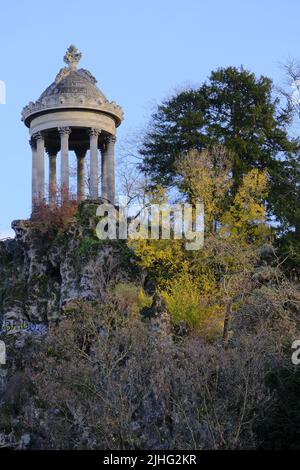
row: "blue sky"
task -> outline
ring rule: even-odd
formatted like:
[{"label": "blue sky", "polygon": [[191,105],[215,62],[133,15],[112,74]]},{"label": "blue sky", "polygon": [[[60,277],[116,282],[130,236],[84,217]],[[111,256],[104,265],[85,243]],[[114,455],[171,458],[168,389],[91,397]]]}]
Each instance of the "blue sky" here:
[{"label": "blue sky", "polygon": [[8,234],[12,220],[29,217],[31,200],[31,154],[28,142],[28,130],[20,120],[20,109],[30,101],[36,100],[44,89],[52,82],[63,63],[62,59],[67,47],[73,42],[84,55],[79,66],[89,69],[98,80],[98,85],[109,99],[118,102],[124,109],[125,119],[118,132],[118,139],[120,143],[127,135],[143,127],[147,122],[154,105],[179,88],[189,85],[197,85],[206,79],[212,69],[222,66],[241,65],[257,74],[262,74],[272,77],[277,84],[283,80],[283,73],[279,65],[290,57],[300,58],[300,2],[296,0],[163,0],[84,0],[54,0],[50,1],[26,0],[1,1],[0,54],[0,79],[6,83],[6,105],[0,105],[0,158],[1,162],[0,179],[0,238]]}]

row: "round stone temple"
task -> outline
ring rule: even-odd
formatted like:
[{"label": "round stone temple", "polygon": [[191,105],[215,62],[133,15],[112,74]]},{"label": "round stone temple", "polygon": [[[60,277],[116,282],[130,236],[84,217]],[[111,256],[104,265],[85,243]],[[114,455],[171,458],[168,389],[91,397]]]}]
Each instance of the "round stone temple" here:
[{"label": "round stone temple", "polygon": [[[85,199],[85,158],[89,149],[89,198],[98,200],[99,163],[99,151],[101,155],[101,199],[111,203],[115,203],[115,179],[114,146],[116,137],[116,129],[123,120],[123,109],[115,103],[109,101],[97,86],[97,81],[88,70],[77,68],[81,55],[75,46],[71,45],[64,56],[66,66],[61,69],[53,82],[41,95],[37,101],[29,103],[22,111],[22,120],[29,129],[32,152],[32,201],[33,207],[37,204],[48,199],[50,204],[55,204],[58,185],[65,198],[70,198],[69,181],[70,177],[69,160],[69,151],[74,151],[77,158],[77,199]],[[49,171],[48,194],[45,194],[45,150],[49,157]],[[57,177],[57,156],[60,151],[60,181]]]}]

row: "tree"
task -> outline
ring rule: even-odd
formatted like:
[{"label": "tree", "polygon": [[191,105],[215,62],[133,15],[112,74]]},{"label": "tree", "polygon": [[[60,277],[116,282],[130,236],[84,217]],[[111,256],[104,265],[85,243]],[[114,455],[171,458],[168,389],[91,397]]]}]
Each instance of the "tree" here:
[{"label": "tree", "polygon": [[[273,182],[272,205],[277,216],[281,223],[279,229],[280,235],[278,242],[282,255],[288,258],[287,269],[295,268],[299,273],[300,254],[300,162],[299,149],[295,154],[284,159],[281,163],[281,171],[272,174]],[[297,124],[299,124],[300,110],[300,62],[295,59],[290,59],[283,67],[285,72],[287,88],[283,87],[279,88],[280,95],[286,100],[289,111],[297,120]]]},{"label": "tree", "polygon": [[206,230],[210,229],[215,231],[217,222],[219,222],[222,214],[226,208],[232,186],[232,180],[231,169],[232,157],[228,151],[222,145],[215,145],[209,150],[204,150],[200,152],[196,150],[191,150],[179,158],[175,166],[179,176],[178,186],[182,193],[188,195],[188,199],[194,204],[200,201],[204,204],[205,210],[205,216]]},{"label": "tree", "polygon": [[243,298],[247,296],[253,287],[252,279],[259,262],[259,247],[270,241],[270,231],[266,223],[265,200],[267,193],[269,179],[264,171],[253,169],[243,176],[241,183],[233,198],[231,195],[233,179],[230,169],[231,155],[219,145],[203,151],[192,150],[184,154],[177,160],[176,167],[178,174],[178,184],[183,194],[187,194],[192,202],[203,202],[205,209],[205,242],[202,250],[186,251],[182,240],[134,240],[131,244],[140,265],[155,279],[159,290],[165,299],[175,325],[183,320],[191,327],[203,332],[206,337],[223,335],[224,344],[228,343],[231,319],[234,310]]},{"label": "tree", "polygon": [[238,238],[240,243],[249,243],[255,245],[260,244],[267,240],[269,233],[269,228],[265,225],[266,217],[266,211],[263,202],[267,194],[268,184],[268,179],[265,172],[253,169],[244,176],[242,183],[234,197],[233,202],[228,211],[224,212],[221,218],[221,226],[220,231],[227,236],[234,238]]},{"label": "tree", "polygon": [[143,157],[141,168],[150,177],[154,183],[158,182],[166,186],[178,184],[177,158],[183,153],[193,149],[199,150],[208,149],[217,144],[222,144],[233,156],[231,169],[233,177],[232,197],[242,183],[243,175],[253,168],[269,171],[271,185],[268,198],[270,209],[279,210],[279,218],[284,216],[276,201],[277,194],[276,185],[280,177],[283,185],[286,179],[286,159],[293,164],[299,144],[297,140],[289,138],[287,129],[292,117],[290,106],[282,109],[279,98],[273,98],[273,88],[271,79],[263,76],[258,78],[247,70],[228,67],[212,72],[209,81],[195,90],[186,90],[164,101],[153,115],[149,130],[146,134],[140,152]]}]

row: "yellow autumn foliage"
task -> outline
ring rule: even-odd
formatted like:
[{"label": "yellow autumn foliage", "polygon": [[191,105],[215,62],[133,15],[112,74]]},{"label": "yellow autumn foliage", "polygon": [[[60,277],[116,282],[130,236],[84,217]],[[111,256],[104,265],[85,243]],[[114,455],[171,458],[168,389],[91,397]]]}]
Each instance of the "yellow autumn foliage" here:
[{"label": "yellow autumn foliage", "polygon": [[207,338],[210,335],[216,336],[222,332],[224,308],[222,305],[215,303],[210,303],[208,298],[199,292],[196,280],[188,273],[185,272],[174,278],[168,290],[160,291],[166,302],[170,314],[174,324],[178,325],[182,322],[186,322],[189,327],[203,332]]},{"label": "yellow autumn foliage", "polygon": [[[229,301],[234,307],[235,300],[247,285],[257,262],[257,246],[264,244],[270,235],[270,230],[266,223],[266,210],[264,202],[268,188],[268,174],[255,168],[244,176],[242,182],[234,197],[232,193],[232,176],[230,172],[230,156],[219,147],[210,152],[191,151],[178,161],[178,169],[182,177],[182,185],[185,194],[189,194],[190,202],[203,202],[205,213],[205,232],[204,247],[199,250],[190,252],[185,249],[184,240],[155,240],[135,239],[128,242],[134,251],[140,265],[156,280],[157,286],[165,300],[174,324],[180,324],[183,320],[192,328],[202,332],[207,337],[211,335],[218,337],[224,322],[224,312]],[[155,203],[159,199],[165,201],[165,196],[161,188],[157,191]]]},{"label": "yellow autumn foliage", "polygon": [[267,237],[269,230],[265,223],[266,221],[266,209],[263,201],[267,193],[268,185],[268,178],[266,173],[257,169],[253,169],[243,177],[242,184],[235,196],[232,204],[228,211],[224,213],[221,219],[221,234],[233,237],[238,237],[243,241],[247,241],[253,243],[260,243]]}]

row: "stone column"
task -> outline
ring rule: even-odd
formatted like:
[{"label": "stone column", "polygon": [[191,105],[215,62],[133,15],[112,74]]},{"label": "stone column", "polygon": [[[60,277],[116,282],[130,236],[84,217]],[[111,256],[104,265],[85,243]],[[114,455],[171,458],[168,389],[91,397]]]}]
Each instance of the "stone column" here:
[{"label": "stone column", "polygon": [[89,184],[90,198],[93,199],[98,199],[98,136],[101,131],[96,129],[90,129],[89,133],[90,137],[90,180]]},{"label": "stone column", "polygon": [[56,201],[57,184],[56,171],[56,166],[57,150],[52,149],[48,149],[47,151],[49,156],[49,201],[51,206],[55,205]]},{"label": "stone column", "polygon": [[36,141],[36,154],[37,164],[37,189],[38,199],[40,203],[44,198],[45,196],[45,163],[44,159],[45,145],[44,138],[41,132],[36,133],[34,137]]},{"label": "stone column", "polygon": [[106,202],[108,198],[107,193],[107,148],[108,140],[108,136],[105,140],[103,147],[102,145],[101,154],[101,196]]},{"label": "stone column", "polygon": [[84,199],[85,193],[85,181],[84,162],[86,153],[86,149],[79,149],[81,150],[76,150],[77,164],[77,196],[78,200],[80,200]]},{"label": "stone column", "polygon": [[36,143],[34,138],[31,138],[29,141],[31,147],[32,153],[32,208],[33,210],[37,202],[38,196],[38,164],[37,160]]},{"label": "stone column", "polygon": [[107,166],[107,199],[108,199],[110,203],[114,204],[115,202],[115,161],[114,150],[115,146],[116,138],[115,136],[110,136],[108,141],[107,148],[106,162]]},{"label": "stone column", "polygon": [[71,132],[71,128],[67,127],[59,127],[58,130],[60,134],[61,140],[61,191],[63,199],[69,199],[69,153],[68,155],[69,149],[69,135]]}]

